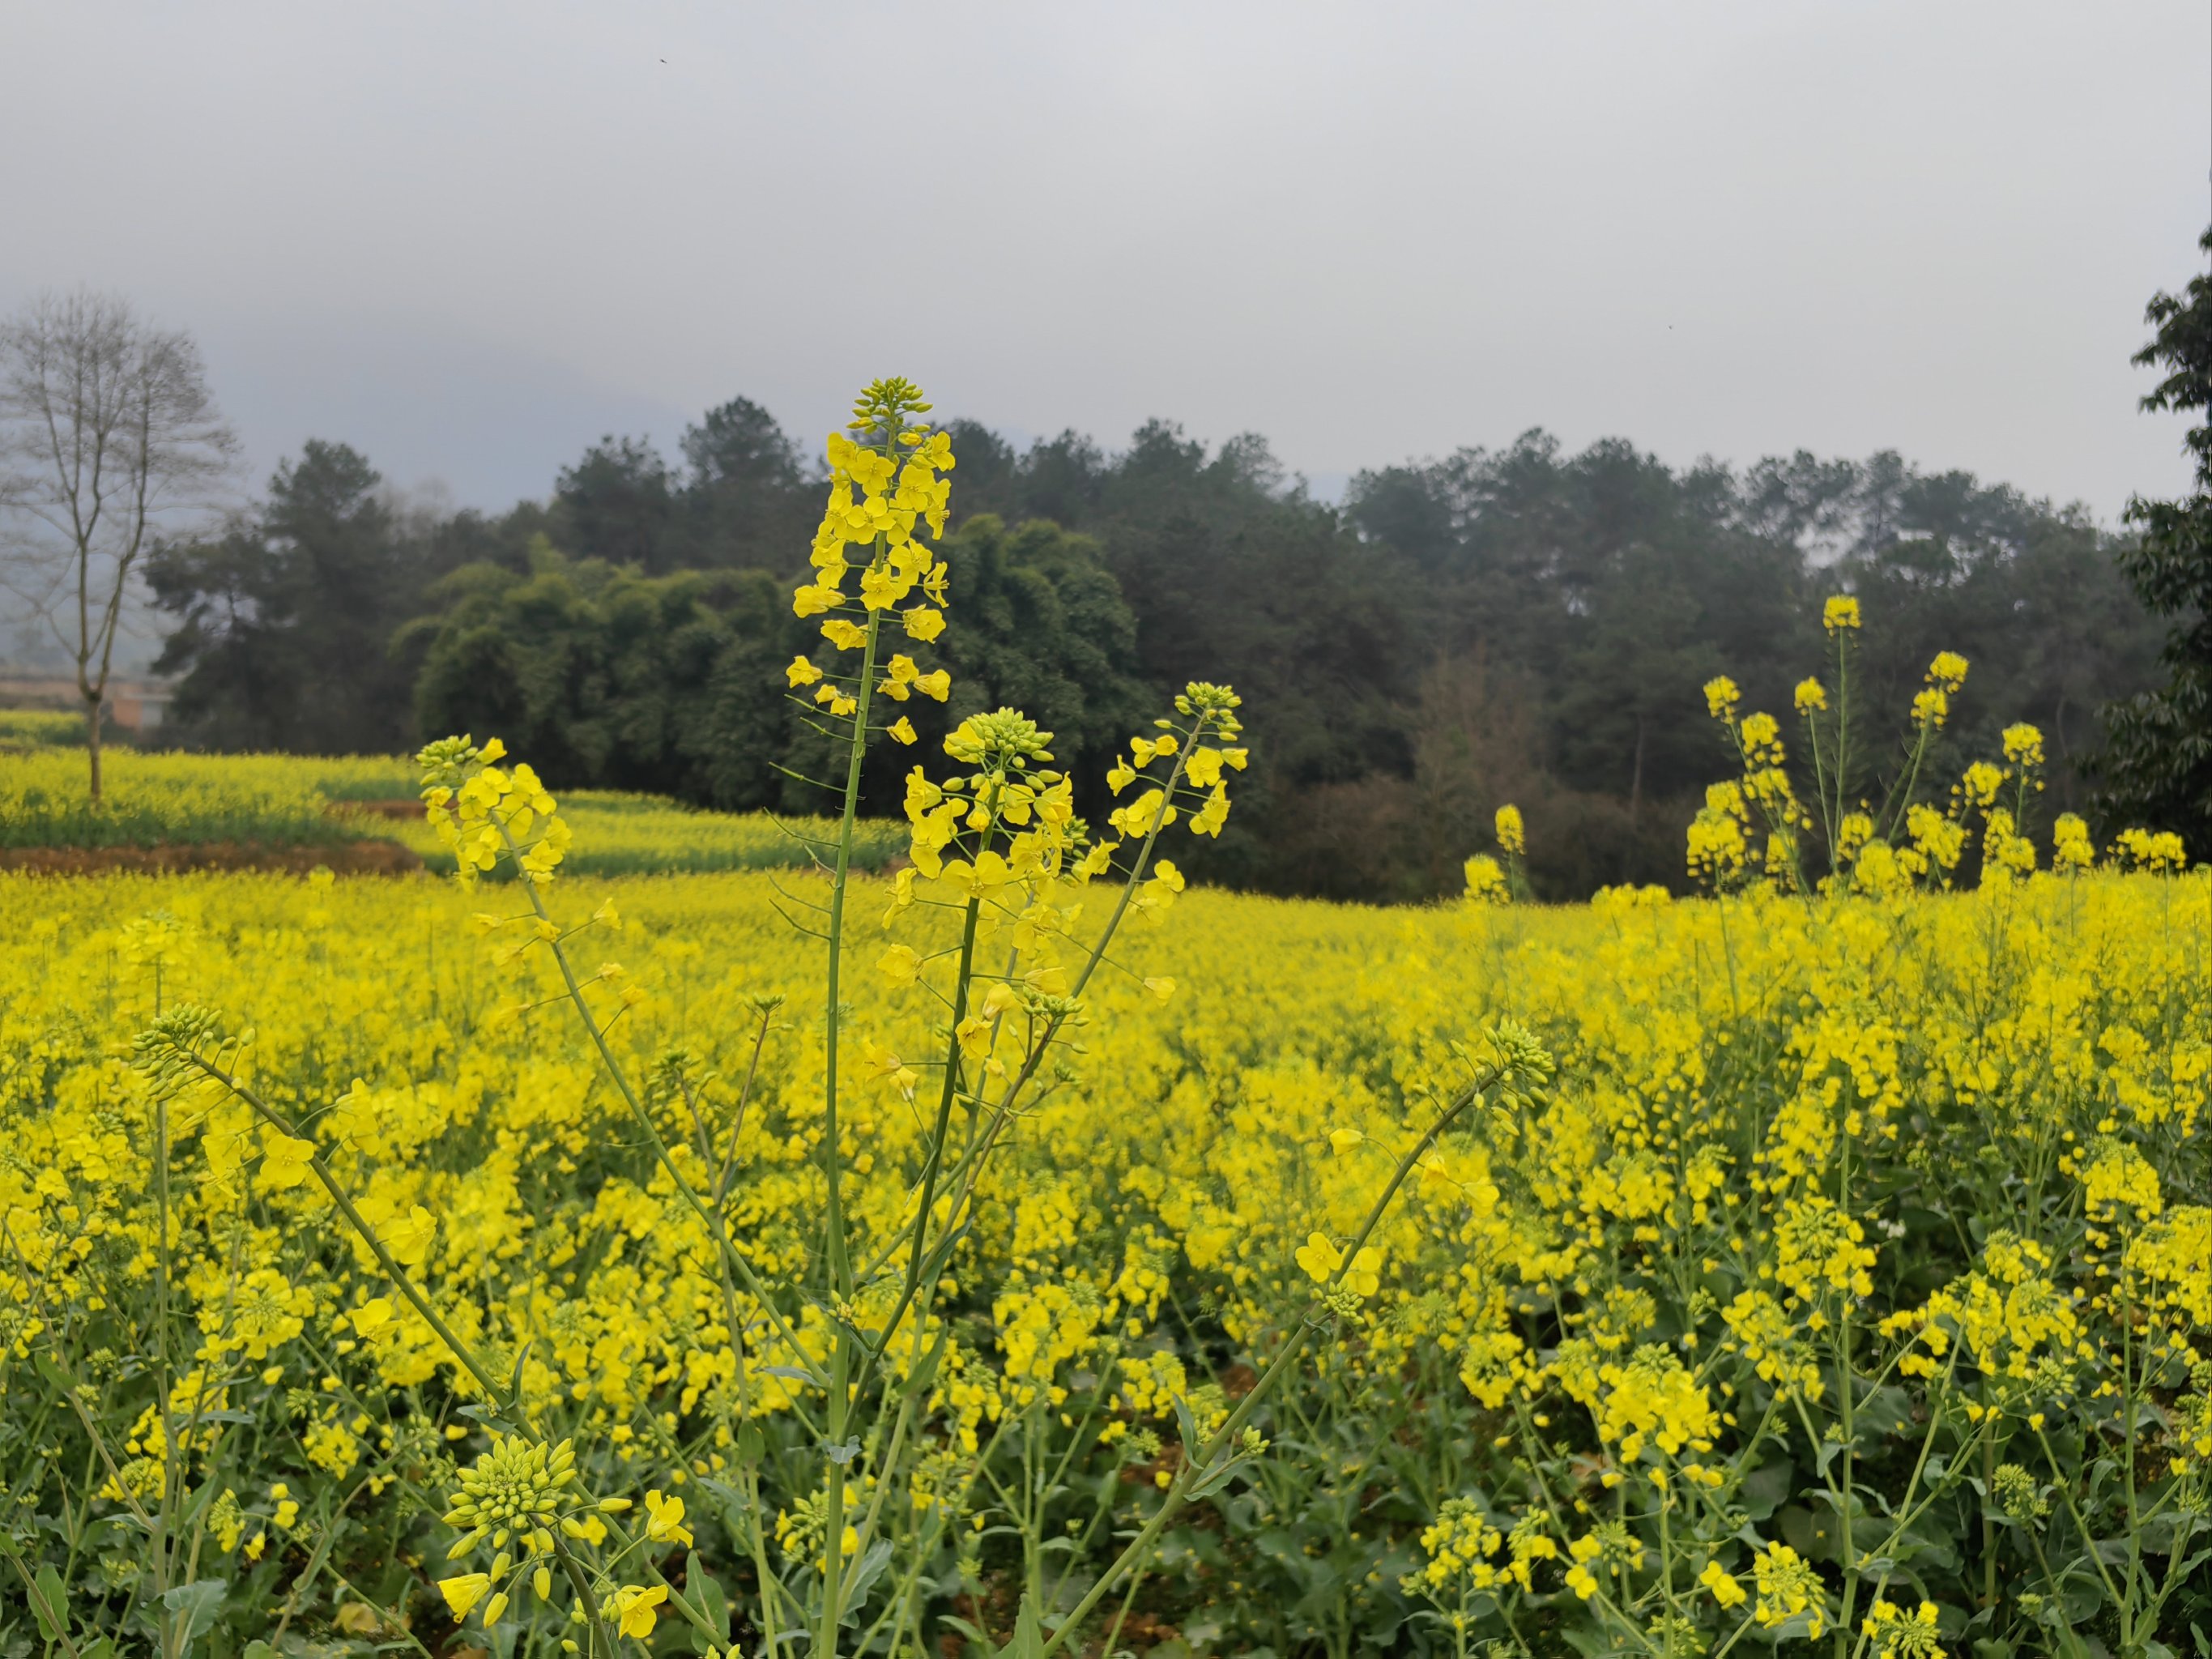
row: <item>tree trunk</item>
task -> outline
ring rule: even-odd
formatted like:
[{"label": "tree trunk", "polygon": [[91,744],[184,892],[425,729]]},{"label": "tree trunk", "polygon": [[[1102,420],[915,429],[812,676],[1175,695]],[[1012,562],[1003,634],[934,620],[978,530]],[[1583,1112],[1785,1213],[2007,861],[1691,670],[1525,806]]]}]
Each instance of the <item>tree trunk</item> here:
[{"label": "tree trunk", "polygon": [[88,699],[88,745],[89,763],[89,799],[95,807],[100,804],[102,798],[101,698],[96,696]]}]

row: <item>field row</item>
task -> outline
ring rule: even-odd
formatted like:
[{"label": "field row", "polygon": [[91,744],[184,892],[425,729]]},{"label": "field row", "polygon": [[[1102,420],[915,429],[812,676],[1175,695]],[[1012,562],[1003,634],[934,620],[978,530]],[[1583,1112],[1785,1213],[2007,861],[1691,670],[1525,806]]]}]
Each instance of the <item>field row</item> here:
[{"label": "field row", "polygon": [[[104,799],[96,808],[88,800],[82,751],[52,743],[5,752],[10,731],[39,729],[15,714],[0,719],[0,860],[53,848],[98,854],[123,849],[195,849],[198,863],[250,863],[274,849],[328,848],[332,860],[358,843],[394,842],[405,854],[352,860],[380,869],[418,864],[437,873],[451,873],[453,860],[421,815],[418,769],[404,758],[196,755],[117,750],[106,753]],[[695,872],[804,866],[832,826],[819,819],[696,811],[657,798],[608,792],[582,792],[565,798],[566,812],[579,836],[574,873],[605,875]],[[890,826],[863,825],[854,850],[859,868],[878,868],[903,846],[904,834]],[[52,735],[74,717],[52,716]]]}]

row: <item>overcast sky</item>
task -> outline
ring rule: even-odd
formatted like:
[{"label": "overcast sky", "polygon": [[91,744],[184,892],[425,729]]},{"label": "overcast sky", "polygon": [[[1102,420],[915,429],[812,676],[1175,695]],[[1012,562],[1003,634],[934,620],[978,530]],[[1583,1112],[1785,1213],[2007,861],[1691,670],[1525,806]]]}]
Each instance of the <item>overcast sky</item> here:
[{"label": "overcast sky", "polygon": [[310,434],[352,441],[398,483],[493,507],[535,493],[601,432],[649,432],[665,448],[709,404],[748,394],[814,444],[866,378],[904,372],[957,412],[1023,435],[1079,427],[1112,446],[1154,414],[1212,441],[1255,429],[1326,490],[1358,468],[1550,428],[1572,447],[1617,434],[1672,461],[1892,448],[2115,515],[2130,493],[2180,489],[2179,422],[2137,413],[2145,300],[2190,278],[2212,202],[2212,27],[2203,0],[1966,4],[1656,3],[877,4],[67,4],[0,0],[0,307],[79,282],[120,291],[197,335],[258,478]]}]

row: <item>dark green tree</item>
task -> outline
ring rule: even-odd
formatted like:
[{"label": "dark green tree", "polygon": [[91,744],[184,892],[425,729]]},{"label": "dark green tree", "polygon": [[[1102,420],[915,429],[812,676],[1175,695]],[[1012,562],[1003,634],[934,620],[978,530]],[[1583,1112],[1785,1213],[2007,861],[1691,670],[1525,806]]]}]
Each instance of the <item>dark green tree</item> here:
[{"label": "dark green tree", "polygon": [[657,578],[593,560],[571,560],[540,539],[526,574],[494,564],[471,564],[448,575],[432,593],[443,611],[410,624],[400,643],[421,661],[415,702],[422,730],[499,735],[557,787],[595,787],[665,793],[700,805],[737,810],[771,805],[781,788],[775,766],[791,741],[781,697],[789,605],[777,582],[761,572],[683,572]]},{"label": "dark green tree", "polygon": [[157,672],[181,676],[171,710],[178,737],[209,746],[325,753],[392,753],[412,741],[408,669],[387,649],[394,629],[417,607],[426,571],[426,550],[404,527],[381,493],[380,476],[362,455],[345,445],[308,441],[297,461],[279,465],[264,504],[219,538],[161,546],[149,564],[149,579],[156,603],[179,620],[156,663]]},{"label": "dark green tree", "polygon": [[787,435],[765,409],[746,398],[736,398],[710,411],[685,432],[680,446],[688,471],[676,506],[684,564],[702,568],[792,570],[803,563],[821,507],[821,483]]},{"label": "dark green tree", "polygon": [[[1421,623],[1438,656],[1460,661],[1477,655],[1536,691],[1545,715],[1547,757],[1567,785],[1624,800],[1639,823],[1650,806],[1698,787],[1715,774],[1716,752],[1698,687],[1715,672],[1733,674],[1756,703],[1784,706],[1805,649],[1805,553],[1794,541],[1746,521],[1735,478],[1711,465],[1680,474],[1625,442],[1607,440],[1570,457],[1547,434],[1528,433],[1504,452],[1465,450],[1441,462],[1363,475],[1354,483],[1346,511],[1365,535],[1402,550],[1416,566],[1425,597]],[[1656,867],[1622,871],[1642,880],[1659,878]],[[1680,850],[1668,848],[1667,874]]]},{"label": "dark green tree", "polygon": [[954,605],[951,626],[938,643],[939,658],[953,672],[954,693],[942,722],[1004,706],[1020,707],[1054,735],[1055,762],[1077,781],[1079,809],[1097,819],[1109,808],[1102,781],[1116,746],[1147,727],[1159,701],[1138,672],[1137,621],[1095,541],[1042,520],[1011,527],[988,514],[968,520],[943,545]]},{"label": "dark green tree", "polygon": [[1038,516],[1073,524],[1079,515],[1024,510],[1024,458],[1011,442],[980,422],[957,417],[945,422],[957,463],[951,506],[955,523],[988,514],[1009,523]]},{"label": "dark green tree", "polygon": [[[2106,710],[2107,746],[2100,761],[2099,804],[2108,829],[2128,823],[2179,832],[2193,854],[2212,854],[2212,276],[2199,275],[2180,297],[2160,292],[2149,302],[2146,319],[2156,331],[2134,362],[2164,368],[2166,376],[2142,402],[2145,410],[2196,413],[2185,442],[2197,465],[2197,489],[2189,497],[2167,502],[2131,498],[2125,516],[2141,532],[2138,543],[2121,555],[2121,565],[2146,610],[2169,621],[2161,657],[2166,684],[2113,704]],[[2212,254],[2212,229],[2208,229],[2199,246]]]},{"label": "dark green tree", "polygon": [[677,483],[661,456],[647,440],[608,435],[558,475],[555,491],[556,541],[611,565],[634,565],[648,574],[663,574],[678,563]]},{"label": "dark green tree", "polygon": [[[1193,874],[1277,890],[1389,901],[1448,892],[1502,800],[1524,807],[1539,890],[1565,898],[1616,879],[1680,881],[1682,827],[1703,786],[1729,767],[1698,689],[1713,673],[1733,675],[1752,705],[1788,717],[1794,681],[1819,666],[1819,601],[1852,590],[1868,611],[1856,705],[1902,716],[1930,655],[1957,649],[1975,665],[1936,765],[1994,750],[2000,726],[2023,717],[2043,726],[2054,762],[2052,805],[2075,805],[2094,707],[2149,686],[2156,630],[2119,572],[2117,540],[2086,516],[1959,473],[1923,473],[1891,452],[1858,461],[1777,458],[1739,474],[1710,463],[1677,471],[1617,440],[1570,454],[1547,434],[1358,476],[1340,508],[1316,501],[1255,435],[1211,446],[1153,420],[1113,453],[1074,431],[1020,447],[978,423],[954,421],[953,628],[917,658],[953,670],[954,702],[907,706],[926,750],[964,713],[1018,703],[1054,730],[1087,817],[1103,814],[1106,759],[1185,678],[1226,679],[1246,696],[1253,760],[1224,842],[1192,850]],[[795,775],[818,773],[805,702],[787,696],[782,666],[821,641],[788,606],[821,505],[820,469],[758,404],[735,398],[687,429],[673,470],[644,441],[605,439],[562,472],[550,501],[434,520],[388,511],[363,462],[351,479],[320,449],[281,476],[268,507],[224,537],[165,554],[158,577],[180,625],[167,664],[188,673],[179,711],[204,742],[399,749],[415,724],[499,732],[560,782],[653,790],[708,805],[813,807]],[[869,810],[895,814],[912,752],[887,744],[870,757]],[[2163,348],[2203,352],[2184,307],[2159,319]],[[340,732],[316,701],[328,694],[353,724]],[[2185,402],[2203,388],[2177,378],[2160,395]]]},{"label": "dark green tree", "polygon": [[[400,648],[421,662],[416,699],[422,728],[499,734],[556,785],[645,790],[713,807],[814,811],[819,805],[799,779],[823,775],[805,701],[788,696],[784,669],[796,653],[828,659],[815,625],[792,617],[787,579],[764,571],[686,571],[659,577],[562,554],[541,538],[526,572],[482,562],[453,572],[432,592],[441,609],[406,629]],[[872,811],[897,812],[906,769],[965,714],[1014,703],[1055,732],[1055,754],[1090,787],[1098,784],[1114,747],[1142,727],[1155,702],[1134,672],[1134,621],[1092,542],[1038,521],[1012,529],[989,516],[969,520],[943,543],[958,624],[937,647],[904,647],[925,669],[949,667],[956,690],[946,706],[918,696],[884,714],[912,720],[921,748],[878,747],[866,781]],[[1103,813],[1103,788],[1084,805]]]}]

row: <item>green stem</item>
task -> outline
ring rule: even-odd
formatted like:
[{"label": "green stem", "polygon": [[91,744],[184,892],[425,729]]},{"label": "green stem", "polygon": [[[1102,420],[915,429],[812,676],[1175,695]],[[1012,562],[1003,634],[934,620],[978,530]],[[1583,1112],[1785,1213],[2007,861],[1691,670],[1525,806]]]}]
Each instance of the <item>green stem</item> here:
[{"label": "green stem", "polygon": [[[1895,1522],[1875,1554],[1887,1559],[1904,1534],[1935,1499],[1942,1487],[1936,1488],[1916,1508],[1912,1499],[1926,1469],[1942,1414],[1940,1409],[1931,1413],[1928,1431],[1896,1514]],[[1959,1345],[1954,1344],[1943,1382],[1934,1392],[1938,1399],[1948,1396],[1960,1350]],[[1869,1607],[1879,1603],[1893,1574],[1893,1568],[1883,1571],[1869,1595]],[[1863,1651],[1869,1639],[1863,1633],[1853,1650],[1854,1654]],[[1846,1606],[1845,1619],[1848,1623],[1849,1609]]]},{"label": "green stem", "polygon": [[[1838,1659],[1845,1654],[1860,1572],[1852,1525],[1855,1495],[1855,1409],[1856,1382],[1851,1370],[1851,1335],[1852,1293],[1847,1286],[1839,1296],[1837,1341],[1839,1412],[1843,1448],[1840,1458],[1842,1479],[1839,1508],[1844,1581],[1840,1617],[1835,1634],[1834,1650]],[[1846,1127],[1840,1125],[1839,1209],[1847,1221],[1850,1216],[1850,1137]]]},{"label": "green stem", "polygon": [[[1813,709],[1808,709],[1805,717],[1808,742],[1814,764],[1816,800],[1820,808],[1831,876],[1838,874],[1839,865],[1836,828],[1837,817],[1831,805],[1831,787],[1825,761],[1820,748],[1819,726]],[[1841,793],[1838,789],[1833,792],[1839,800]]]},{"label": "green stem", "polygon": [[937,1111],[927,1147],[908,1272],[899,1300],[885,1320],[873,1349],[878,1357],[886,1354],[899,1327],[920,1291],[924,1269],[927,1231],[943,1164],[951,1110],[957,1094],[961,1057],[959,1026],[966,1018],[981,900],[972,896],[964,908],[963,927],[952,1002],[951,1023]]},{"label": "green stem", "polygon": [[1995,1474],[1994,1416],[1984,1417],[1981,1435],[1984,1492],[1982,1510],[1982,1542],[1984,1556],[1984,1583],[1981,1605],[1987,1609],[1996,1606],[1996,1528],[1992,1507],[1995,1496]]},{"label": "green stem", "polygon": [[65,1600],[60,1607],[51,1606],[32,1571],[5,1534],[0,1532],[0,1553],[4,1553],[23,1583],[27,1600],[40,1624],[58,1632],[57,1640],[65,1659],[78,1659],[78,1649],[69,1635],[69,1613]]},{"label": "green stem", "polygon": [[[155,1182],[158,1232],[155,1266],[155,1383],[162,1437],[163,1477],[161,1493],[153,1519],[150,1553],[157,1601],[169,1589],[168,1524],[173,1497],[182,1478],[171,1406],[172,1380],[168,1351],[169,1304],[170,1204],[168,1176],[169,1143],[167,1093],[155,1099]],[[172,1624],[164,1603],[155,1617],[164,1655],[171,1652]]]},{"label": "green stem", "polygon": [[2074,1498],[2070,1468],[2057,1460],[2042,1429],[2032,1427],[2054,1477],[2054,1484],[2062,1495],[2082,1544],[2084,1554],[2103,1584],[2107,1595],[2116,1608],[2124,1601],[2118,1586],[2113,1583],[2097,1549],[2095,1535]]},{"label": "green stem", "polygon": [[1848,787],[1849,707],[1849,629],[1837,629],[1838,683],[1838,709],[1834,780],[1836,799],[1835,822],[1841,823]]},{"label": "green stem", "polygon": [[568,1549],[564,1541],[556,1537],[556,1550],[578,1602],[586,1613],[588,1640],[586,1659],[613,1659],[617,1650],[617,1638],[606,1629],[598,1604],[593,1598],[590,1579],[583,1565]]},{"label": "green stem", "polygon": [[831,1286],[834,1295],[848,1298],[852,1292],[851,1269],[845,1235],[842,1190],[842,1160],[839,1147],[838,1045],[842,1019],[840,1002],[844,912],[867,731],[881,612],[869,613],[848,767],[830,909],[825,1002],[824,1164],[827,1186],[825,1233]]},{"label": "green stem", "polygon": [[[882,612],[871,610],[868,619],[850,743],[829,917],[825,997],[823,1161],[826,1187],[825,1237],[832,1307],[850,1300],[854,1288],[842,1197],[842,1160],[839,1116],[838,1060],[843,923]],[[844,1466],[830,1459],[826,1474],[826,1521],[822,1620],[815,1645],[817,1659],[836,1659],[840,1610],[844,1504]],[[830,1446],[844,1444],[851,1401],[852,1339],[842,1316],[836,1323],[826,1428]],[[886,441],[887,453],[896,455],[896,424]],[[883,552],[879,543],[872,551],[871,568]]]},{"label": "green stem", "polygon": [[[1556,1532],[1564,1541],[1571,1531],[1541,1473],[1541,1446],[1524,1401],[1516,1397],[1513,1407],[1521,1439],[1527,1455],[1525,1466]],[[1601,1586],[1593,1592],[1591,1599],[1600,1610],[1607,1614],[1649,1654],[1657,1652],[1644,1626],[1630,1618]]]},{"label": "green stem", "polygon": [[[1127,911],[1152,856],[1192,748],[1207,733],[1207,717],[1201,714],[1187,732],[1180,732],[1176,757],[1163,792],[1163,807],[1141,844],[1113,911],[1070,988],[1070,1000],[1079,997],[1102,962]],[[1051,1016],[1001,1094],[982,1131],[965,1151],[951,1172],[961,1187],[951,1214],[954,1222],[963,1213],[987,1157],[1024,1088],[1031,1082],[1062,1027],[1065,1016]],[[951,1066],[957,1057],[957,1036],[949,1049],[946,1090],[940,1101],[938,1131],[928,1156],[927,1199],[916,1220],[915,1241],[919,1248],[933,1208],[945,1133],[954,1094]],[[904,1294],[869,1358],[879,1359],[922,1281],[932,1275],[918,1247]],[[957,1027],[971,972],[973,939],[978,903],[971,898],[963,939],[955,1015]],[[975,1097],[980,1105],[983,1089],[979,1083]]]},{"label": "green stem", "polygon": [[[644,1103],[613,1052],[583,993],[583,986],[557,937],[548,946],[561,975],[567,995],[592,1040],[601,1063],[643,1132],[676,1190],[714,1237],[719,1249],[793,1353],[794,1365],[805,1370],[817,1387],[827,1383],[743,1255],[738,1252],[715,1216],[681,1171]],[[537,919],[550,924],[552,918],[538,885],[520,864],[520,852],[503,821],[499,821],[501,833]]]},{"label": "green stem", "polygon": [[[348,1197],[319,1151],[310,1155],[308,1167],[337,1208],[372,1252],[386,1275],[454,1355],[489,1401],[500,1402],[519,1424],[522,1419],[519,1391],[511,1394],[494,1380],[472,1349],[454,1333]],[[264,1121],[290,1139],[306,1139],[293,1124],[270,1108],[234,1077],[196,1054],[191,1057],[198,1068],[233,1093]]]},{"label": "green stem", "polygon": [[1503,1068],[1492,1066],[1488,1076],[1464,1091],[1400,1159],[1389,1181],[1371,1206],[1359,1231],[1346,1248],[1339,1265],[1288,1334],[1264,1374],[1194,1460],[1186,1461],[1177,1471],[1158,1510],[1042,1646],[1034,1659],[1051,1659],[1125,1573],[1148,1559],[1154,1541],[1187,1500],[1188,1490],[1235,1439],[1257,1408],[1295,1362],[1317,1325],[1320,1313],[1381,1221],[1419,1158],[1486,1088],[1498,1081]]},{"label": "green stem", "polygon": [[1115,1644],[1145,1576],[1145,1569],[1141,1567],[1131,1574],[1129,1584],[1101,1650],[1101,1659],[1114,1659]]},{"label": "green stem", "polygon": [[2123,1468],[2127,1516],[2128,1561],[2127,1595],[2120,1608],[2120,1632],[2124,1652],[2135,1651],[2135,1606],[2142,1577],[2142,1523],[2136,1477],[2136,1404],[2137,1380],[2132,1335],[2131,1273],[2124,1248],[2120,1253],[2122,1372],[2122,1420],[2119,1448]]}]

